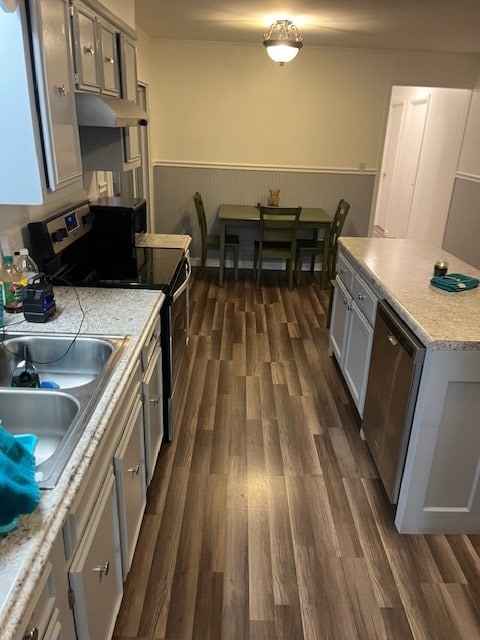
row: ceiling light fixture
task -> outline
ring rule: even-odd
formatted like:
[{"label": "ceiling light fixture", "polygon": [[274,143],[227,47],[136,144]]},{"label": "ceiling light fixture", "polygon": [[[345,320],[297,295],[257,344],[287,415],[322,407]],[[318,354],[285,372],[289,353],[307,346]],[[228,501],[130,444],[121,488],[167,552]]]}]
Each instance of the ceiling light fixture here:
[{"label": "ceiling light fixture", "polygon": [[303,37],[299,35],[297,27],[289,20],[278,20],[272,24],[268,32],[264,34],[264,39],[263,44],[267,49],[267,53],[273,61],[278,62],[281,66],[294,59],[303,45]]}]

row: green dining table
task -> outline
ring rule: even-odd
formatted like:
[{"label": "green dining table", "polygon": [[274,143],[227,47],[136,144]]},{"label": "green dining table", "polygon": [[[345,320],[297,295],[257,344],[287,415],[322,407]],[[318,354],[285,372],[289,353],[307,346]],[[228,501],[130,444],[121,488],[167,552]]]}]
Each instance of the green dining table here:
[{"label": "green dining table", "polygon": [[[259,226],[260,220],[260,215],[259,208],[253,205],[220,204],[218,211],[218,218],[220,222],[220,256],[219,279],[219,286],[223,286],[224,282],[225,256],[225,239],[227,231],[227,227],[252,226]],[[299,221],[299,229],[312,229],[312,239],[316,242],[319,230],[324,230],[324,239],[325,247],[329,247],[329,237],[333,218],[323,208],[314,208],[306,207],[302,209]],[[321,277],[322,287],[326,287],[326,276],[328,261],[328,252],[324,251],[322,257],[322,273]],[[313,272],[314,260],[313,256],[311,264]]]}]

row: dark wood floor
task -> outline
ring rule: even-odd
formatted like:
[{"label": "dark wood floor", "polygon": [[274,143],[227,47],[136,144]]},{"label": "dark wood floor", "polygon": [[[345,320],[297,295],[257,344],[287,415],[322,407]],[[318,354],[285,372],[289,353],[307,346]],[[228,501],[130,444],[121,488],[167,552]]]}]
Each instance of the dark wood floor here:
[{"label": "dark wood floor", "polygon": [[370,455],[358,435],[359,421],[327,351],[325,320],[327,295],[306,282],[290,293],[280,277],[272,273],[258,293],[245,273],[245,280],[217,288],[215,271],[193,282],[191,293],[192,322],[186,399],[174,442],[162,448],[155,476],[149,489],[146,514],[115,631],[115,639],[224,640],[326,640],[373,639],[472,640],[480,638],[480,536],[401,536],[394,528],[392,511],[380,485]]}]

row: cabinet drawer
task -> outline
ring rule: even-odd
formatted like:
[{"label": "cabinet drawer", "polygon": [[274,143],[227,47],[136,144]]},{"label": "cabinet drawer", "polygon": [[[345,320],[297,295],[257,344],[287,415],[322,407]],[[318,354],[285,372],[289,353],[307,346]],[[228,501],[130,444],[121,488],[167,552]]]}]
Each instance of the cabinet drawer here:
[{"label": "cabinet drawer", "polygon": [[149,331],[145,340],[144,345],[142,349],[142,363],[143,371],[146,371],[148,367],[155,350],[159,344],[160,340],[160,318],[157,318],[151,327]]},{"label": "cabinet drawer", "polygon": [[377,301],[377,297],[370,289],[363,279],[356,274],[354,281],[353,288],[353,300],[357,306],[365,316],[372,327],[375,322],[375,318]]},{"label": "cabinet drawer", "polygon": [[338,255],[336,271],[337,276],[342,282],[345,286],[348,292],[352,293],[353,288],[354,276],[355,273],[353,267],[342,253]]}]

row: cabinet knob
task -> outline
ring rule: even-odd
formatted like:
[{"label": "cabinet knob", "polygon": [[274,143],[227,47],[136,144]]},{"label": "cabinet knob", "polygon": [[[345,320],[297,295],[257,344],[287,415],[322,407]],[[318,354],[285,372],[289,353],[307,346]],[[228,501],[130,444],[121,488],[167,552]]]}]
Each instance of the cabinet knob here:
[{"label": "cabinet knob", "polygon": [[358,300],[360,300],[361,301],[366,299],[366,295],[361,293],[359,293],[358,296]]},{"label": "cabinet knob", "polygon": [[149,401],[153,404],[158,404],[160,400],[160,395],[158,395],[155,397],[150,399]]},{"label": "cabinet knob", "polygon": [[84,46],[83,50],[85,54],[90,55],[94,55],[94,47],[92,46]]},{"label": "cabinet knob", "polygon": [[99,573],[101,578],[103,575],[107,576],[109,572],[109,563],[107,560],[103,565],[99,565],[93,568],[93,571]]},{"label": "cabinet knob", "polygon": [[340,274],[342,274],[346,273],[346,270],[344,268],[340,268],[339,271]]},{"label": "cabinet knob", "polygon": [[38,640],[39,636],[39,632],[38,628],[35,627],[31,629],[23,636],[23,640]]},{"label": "cabinet knob", "polygon": [[138,475],[139,473],[140,468],[138,464],[133,467],[128,468],[127,471],[133,475]]},{"label": "cabinet knob", "polygon": [[63,85],[57,87],[57,91],[60,96],[67,96],[68,94],[68,92],[65,87],[65,84],[61,84]]},{"label": "cabinet knob", "polygon": [[107,63],[114,64],[114,62],[115,62],[113,57],[111,56],[106,56],[105,58],[105,62]]}]

